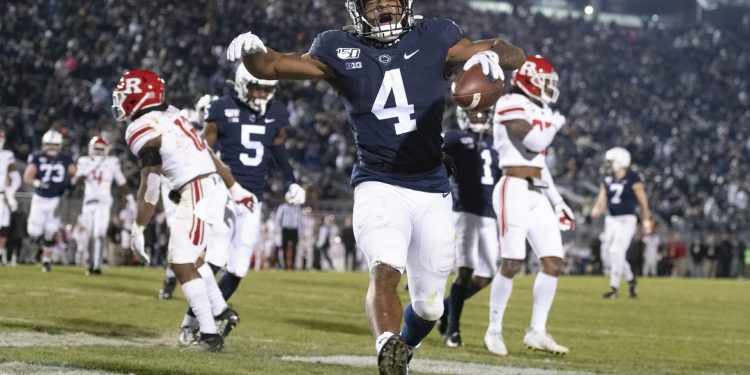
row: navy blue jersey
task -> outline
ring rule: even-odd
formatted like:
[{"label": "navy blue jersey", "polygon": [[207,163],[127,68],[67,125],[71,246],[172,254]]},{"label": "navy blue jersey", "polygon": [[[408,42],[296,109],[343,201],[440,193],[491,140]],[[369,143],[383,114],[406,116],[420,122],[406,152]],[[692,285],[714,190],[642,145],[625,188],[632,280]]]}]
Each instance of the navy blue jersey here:
[{"label": "navy blue jersey", "polygon": [[29,155],[27,163],[36,165],[37,171],[34,178],[41,182],[40,186],[35,189],[36,194],[43,197],[49,198],[62,196],[69,183],[68,176],[68,168],[73,162],[71,155],[61,154],[54,156],[46,154],[43,150]]},{"label": "navy blue jersey", "polygon": [[[358,148],[358,159],[368,166],[355,165],[352,174],[352,185],[367,181],[378,181],[421,191],[448,193],[450,186],[445,169],[440,163],[442,141],[441,126],[448,79],[445,74],[447,51],[462,38],[462,33],[456,24],[449,20],[428,19],[416,23],[413,29],[389,45],[377,47],[356,34],[333,30],[320,33],[313,42],[310,53],[331,68],[335,75],[335,85],[345,104]],[[384,172],[370,165],[392,165],[395,172]]]},{"label": "navy blue jersey", "polygon": [[608,209],[611,216],[635,214],[635,209],[638,203],[635,193],[633,188],[634,184],[642,182],[642,179],[639,174],[629,168],[624,177],[618,180],[614,174],[605,175],[601,182],[604,186],[606,191]]},{"label": "navy blue jersey", "polygon": [[498,154],[493,148],[491,136],[487,135],[480,141],[477,133],[454,129],[445,132],[445,142],[443,148],[446,153],[453,157],[457,171],[451,182],[452,193],[454,201],[453,210],[459,212],[466,212],[486,217],[494,218],[496,217],[492,204],[492,195],[494,187],[501,175]]},{"label": "navy blue jersey", "polygon": [[289,114],[286,108],[281,102],[274,100],[269,102],[265,115],[261,116],[232,96],[225,96],[207,105],[204,122],[216,122],[218,133],[216,148],[221,150],[220,157],[223,162],[229,166],[234,177],[241,186],[256,195],[259,200],[263,200],[263,194],[265,190],[269,160],[272,156],[270,150],[281,129],[288,125]]}]

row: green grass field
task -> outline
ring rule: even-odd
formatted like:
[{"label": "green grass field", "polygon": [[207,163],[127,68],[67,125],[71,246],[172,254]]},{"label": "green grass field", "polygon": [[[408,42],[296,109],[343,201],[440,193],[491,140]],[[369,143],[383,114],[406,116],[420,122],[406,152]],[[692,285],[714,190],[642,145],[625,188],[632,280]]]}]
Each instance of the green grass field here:
[{"label": "green grass field", "polygon": [[[37,373],[46,367],[25,367],[21,362],[65,367],[65,371],[97,370],[105,372],[148,374],[373,374],[376,368],[288,361],[284,356],[374,356],[374,346],[364,314],[363,300],[367,282],[366,273],[295,273],[273,272],[250,273],[231,302],[241,315],[241,324],[229,335],[224,353],[183,352],[175,346],[177,331],[186,304],[180,293],[172,301],[159,301],[156,297],[164,272],[156,269],[108,268],[101,277],[85,277],[81,268],[55,267],[52,273],[42,274],[36,266],[0,267],[0,373]],[[530,317],[532,277],[518,277],[505,319],[505,336],[510,355],[504,358],[492,356],[484,349],[482,338],[487,325],[488,289],[467,302],[461,330],[466,346],[454,350],[443,346],[436,331],[429,336],[418,353],[416,362],[426,359],[506,366],[507,371],[493,367],[493,373],[517,373],[523,368],[581,372],[639,374],[750,373],[750,281],[725,280],[651,279],[640,281],[640,299],[603,300],[600,296],[608,284],[603,277],[565,277],[561,280],[548,327],[558,341],[571,348],[571,354],[561,357],[527,351],[520,342]]]}]

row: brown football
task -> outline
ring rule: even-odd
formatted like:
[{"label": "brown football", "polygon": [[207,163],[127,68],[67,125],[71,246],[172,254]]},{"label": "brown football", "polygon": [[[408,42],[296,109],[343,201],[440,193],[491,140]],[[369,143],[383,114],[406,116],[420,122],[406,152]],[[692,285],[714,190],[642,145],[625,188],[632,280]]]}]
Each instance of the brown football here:
[{"label": "brown football", "polygon": [[468,70],[462,71],[455,77],[451,88],[452,94],[452,98],[457,105],[469,111],[483,111],[493,106],[504,92],[504,84],[502,80],[494,80],[482,72],[481,65],[478,64],[473,66]]}]

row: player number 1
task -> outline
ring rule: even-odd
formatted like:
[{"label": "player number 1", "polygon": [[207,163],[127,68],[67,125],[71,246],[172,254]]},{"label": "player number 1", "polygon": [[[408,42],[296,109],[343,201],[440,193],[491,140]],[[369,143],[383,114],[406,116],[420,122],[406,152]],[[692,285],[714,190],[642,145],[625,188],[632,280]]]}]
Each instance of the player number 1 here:
[{"label": "player number 1", "polygon": [[[380,88],[371,111],[380,121],[397,117],[398,121],[395,125],[396,136],[416,130],[416,120],[410,117],[414,112],[414,105],[408,102],[400,69],[394,69],[386,71]],[[393,91],[396,107],[385,108],[386,103],[390,95]]]}]

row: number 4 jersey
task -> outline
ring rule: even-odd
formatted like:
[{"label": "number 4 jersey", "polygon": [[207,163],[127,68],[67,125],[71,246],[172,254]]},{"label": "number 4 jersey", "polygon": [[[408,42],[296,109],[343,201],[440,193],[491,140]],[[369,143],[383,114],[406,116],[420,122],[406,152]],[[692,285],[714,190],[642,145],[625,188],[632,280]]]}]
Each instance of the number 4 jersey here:
[{"label": "number 4 jersey", "polygon": [[197,132],[189,122],[187,118],[183,116],[177,108],[170,106],[162,112],[158,110],[145,113],[129,124],[126,130],[126,143],[136,157],[147,142],[161,136],[161,144],[160,151],[163,173],[170,182],[170,189],[178,189],[198,176],[211,173],[216,171],[212,158],[204,142]]},{"label": "number 4 jersey", "polygon": [[205,112],[204,122],[216,122],[218,134],[216,148],[220,153],[221,160],[230,167],[232,174],[241,186],[256,195],[259,200],[263,199],[269,160],[271,156],[269,151],[273,145],[274,140],[282,129],[288,124],[289,114],[285,106],[279,100],[270,100],[265,114],[261,116],[240,102],[235,96],[225,96],[207,105]]},{"label": "number 4 jersey", "polygon": [[67,174],[68,168],[73,162],[71,155],[59,154],[52,156],[43,151],[41,151],[28,156],[28,163],[36,165],[37,171],[35,177],[41,184],[35,191],[37,195],[47,198],[59,197],[63,195],[64,191],[68,184]]},{"label": "number 4 jersey", "polygon": [[456,23],[446,19],[428,19],[416,23],[413,29],[386,46],[377,47],[356,34],[335,30],[326,31],[318,35],[312,45],[310,53],[330,67],[335,76],[334,84],[345,104],[358,146],[358,163],[352,173],[352,185],[367,181],[378,181],[420,191],[448,193],[450,189],[446,172],[440,161],[442,141],[442,118],[448,83],[446,72],[447,51],[463,37]]},{"label": "number 4 jersey", "polygon": [[81,156],[77,162],[77,174],[85,175],[84,202],[86,204],[96,201],[103,204],[112,204],[111,186],[113,181],[119,186],[125,185],[126,181],[118,158],[114,156]]}]

